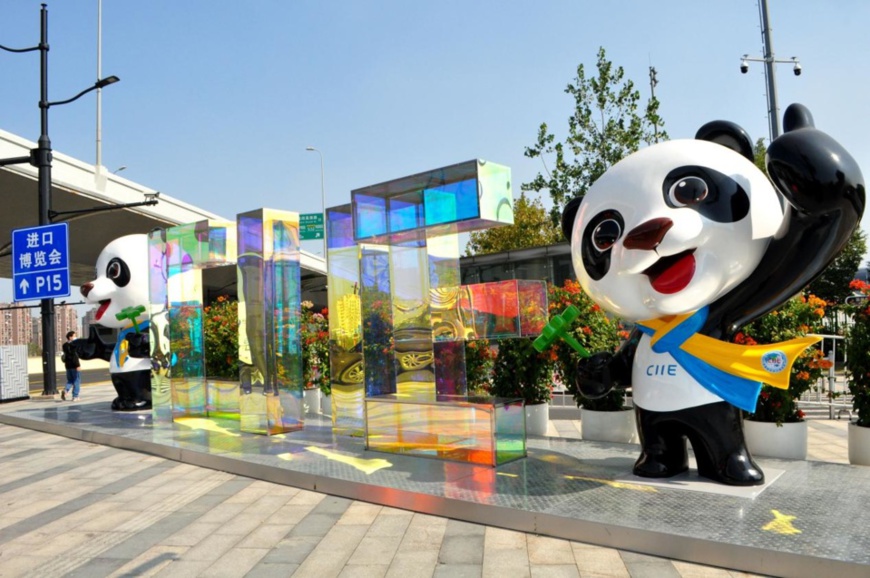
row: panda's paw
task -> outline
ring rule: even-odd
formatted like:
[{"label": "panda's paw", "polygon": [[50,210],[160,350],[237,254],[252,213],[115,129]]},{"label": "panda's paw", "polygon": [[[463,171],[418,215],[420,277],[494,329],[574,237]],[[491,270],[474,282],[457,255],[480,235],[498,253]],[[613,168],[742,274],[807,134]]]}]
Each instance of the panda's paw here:
[{"label": "panda's paw", "polygon": [[614,388],[610,372],[610,365],[614,356],[608,352],[602,352],[583,359],[578,363],[575,383],[580,393],[585,397],[591,399],[598,399],[608,394]]},{"label": "panda's paw", "polygon": [[152,404],[151,400],[142,400],[122,399],[119,397],[114,399],[111,406],[113,411],[132,411],[149,410],[152,408]]},{"label": "panda's paw", "polygon": [[634,475],[641,477],[652,478],[662,478],[671,477],[688,471],[688,456],[672,456],[669,460],[667,455],[659,455],[644,451],[635,463],[633,470]]},{"label": "panda's paw", "polygon": [[729,485],[744,486],[762,485],[765,481],[764,475],[762,471],[753,461],[747,452],[746,451],[736,452],[728,456],[723,472],[723,478],[721,481]]},{"label": "panda's paw", "polygon": [[860,216],[864,209],[865,196],[863,176],[857,162],[843,146],[830,136],[814,127],[812,116],[806,108],[798,104],[791,104],[784,115],[786,132],[772,142],[767,150],[767,167],[771,180],[779,191],[801,212],[817,215],[848,206]]},{"label": "panda's paw", "polygon": [[698,475],[723,484],[735,486],[751,486],[764,484],[765,480],[764,473],[752,459],[747,450],[743,448],[728,455],[717,466],[713,467],[713,461],[698,460]]}]

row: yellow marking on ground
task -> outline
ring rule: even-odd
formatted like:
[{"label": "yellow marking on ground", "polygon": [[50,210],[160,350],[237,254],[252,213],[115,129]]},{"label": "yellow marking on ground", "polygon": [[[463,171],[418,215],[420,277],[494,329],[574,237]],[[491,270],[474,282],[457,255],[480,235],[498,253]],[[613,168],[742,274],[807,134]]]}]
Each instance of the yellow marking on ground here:
[{"label": "yellow marking on ground", "polygon": [[566,475],[565,478],[569,479],[587,481],[598,483],[621,489],[633,490],[643,492],[652,493],[656,493],[657,491],[654,487],[645,485],[622,482],[612,480],[580,476],[576,476]]},{"label": "yellow marking on ground", "polygon": [[513,477],[515,478],[519,476],[517,474],[513,474],[507,473],[497,472],[497,475],[502,476]]},{"label": "yellow marking on ground", "polygon": [[340,454],[336,452],[312,446],[308,446],[307,450],[333,460],[349,465],[369,475],[383,468],[392,467],[392,463],[384,459],[379,458],[375,459],[367,459],[357,458]]},{"label": "yellow marking on ground", "polygon": [[770,522],[761,528],[763,530],[785,535],[798,534],[803,532],[793,526],[792,521],[796,519],[796,516],[783,514],[777,510],[770,510],[774,517],[774,519]]},{"label": "yellow marking on ground", "polygon": [[289,461],[293,460],[292,459],[292,454],[288,452],[288,453],[277,454],[276,457],[282,460]]},{"label": "yellow marking on ground", "polygon": [[233,437],[240,437],[240,434],[220,426],[210,419],[193,417],[182,417],[175,419],[175,422],[194,430],[209,431],[226,435]]}]

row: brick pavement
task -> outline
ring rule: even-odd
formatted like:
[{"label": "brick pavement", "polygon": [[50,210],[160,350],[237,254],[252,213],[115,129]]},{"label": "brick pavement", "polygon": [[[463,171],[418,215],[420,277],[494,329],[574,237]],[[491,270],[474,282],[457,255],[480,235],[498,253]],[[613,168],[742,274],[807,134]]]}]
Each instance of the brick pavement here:
[{"label": "brick pavement", "polygon": [[[307,491],[15,427],[0,424],[0,577],[27,576],[171,576],[238,577],[246,576],[355,577],[494,577],[605,576],[710,578],[744,576],[749,574],[447,519]],[[810,422],[810,459],[846,462],[845,421],[821,420]],[[556,437],[579,437],[579,423],[572,420],[552,420],[549,433]],[[101,388],[86,388],[88,399],[108,395]]]}]

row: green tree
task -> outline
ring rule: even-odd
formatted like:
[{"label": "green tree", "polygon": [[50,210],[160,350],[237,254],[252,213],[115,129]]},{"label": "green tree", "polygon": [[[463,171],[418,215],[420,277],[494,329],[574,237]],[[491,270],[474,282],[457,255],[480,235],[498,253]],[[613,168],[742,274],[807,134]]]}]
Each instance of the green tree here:
[{"label": "green tree", "polygon": [[859,227],[853,234],[849,241],[842,251],[824,271],[821,275],[808,286],[809,292],[823,299],[829,304],[843,304],[846,297],[852,294],[850,283],[855,277],[867,248],[866,235]]},{"label": "green tree", "polygon": [[[611,166],[629,154],[639,149],[641,145],[669,138],[663,128],[664,122],[658,113],[659,102],[654,96],[649,99],[642,113],[638,112],[641,97],[633,82],[625,77],[623,68],[614,66],[606,57],[603,46],[598,52],[596,65],[597,75],[587,77],[584,64],[578,65],[576,78],[566,86],[565,92],[574,98],[576,108],[568,120],[568,135],[564,142],[558,142],[545,123],[540,125],[536,143],[524,151],[527,158],[542,158],[546,174],[539,173],[530,183],[524,183],[521,188],[524,192],[538,192],[549,191],[553,204],[550,214],[554,224],[559,223],[564,206],[571,198],[583,196],[591,185]],[[555,163],[551,171],[548,167],[545,158],[555,154]]]},{"label": "green tree", "polygon": [[766,146],[764,142],[766,140],[763,138],[759,138],[756,142],[755,146],[754,161],[757,168],[767,175],[767,172],[765,164],[766,158]]},{"label": "green tree", "polygon": [[562,240],[561,231],[547,217],[547,213],[540,199],[531,199],[523,193],[514,203],[514,224],[509,226],[496,227],[481,231],[477,231],[470,233],[469,241],[466,247],[466,255],[480,255],[516,249],[550,245]]}]

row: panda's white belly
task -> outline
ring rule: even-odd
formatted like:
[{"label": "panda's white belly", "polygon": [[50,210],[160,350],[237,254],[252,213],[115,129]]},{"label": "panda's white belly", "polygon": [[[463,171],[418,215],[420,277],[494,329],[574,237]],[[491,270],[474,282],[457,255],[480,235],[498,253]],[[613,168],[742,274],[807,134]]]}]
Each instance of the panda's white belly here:
[{"label": "panda's white belly", "polygon": [[110,361],[110,373],[124,373],[151,369],[151,362],[150,358],[133,358],[121,353],[119,349],[120,344],[114,348]]},{"label": "panda's white belly", "polygon": [[673,411],[723,401],[723,399],[704,388],[680,366],[670,354],[666,353],[661,354],[653,352],[650,346],[650,338],[644,334],[637,348],[632,371],[632,394],[634,404],[644,409],[655,411]]}]

